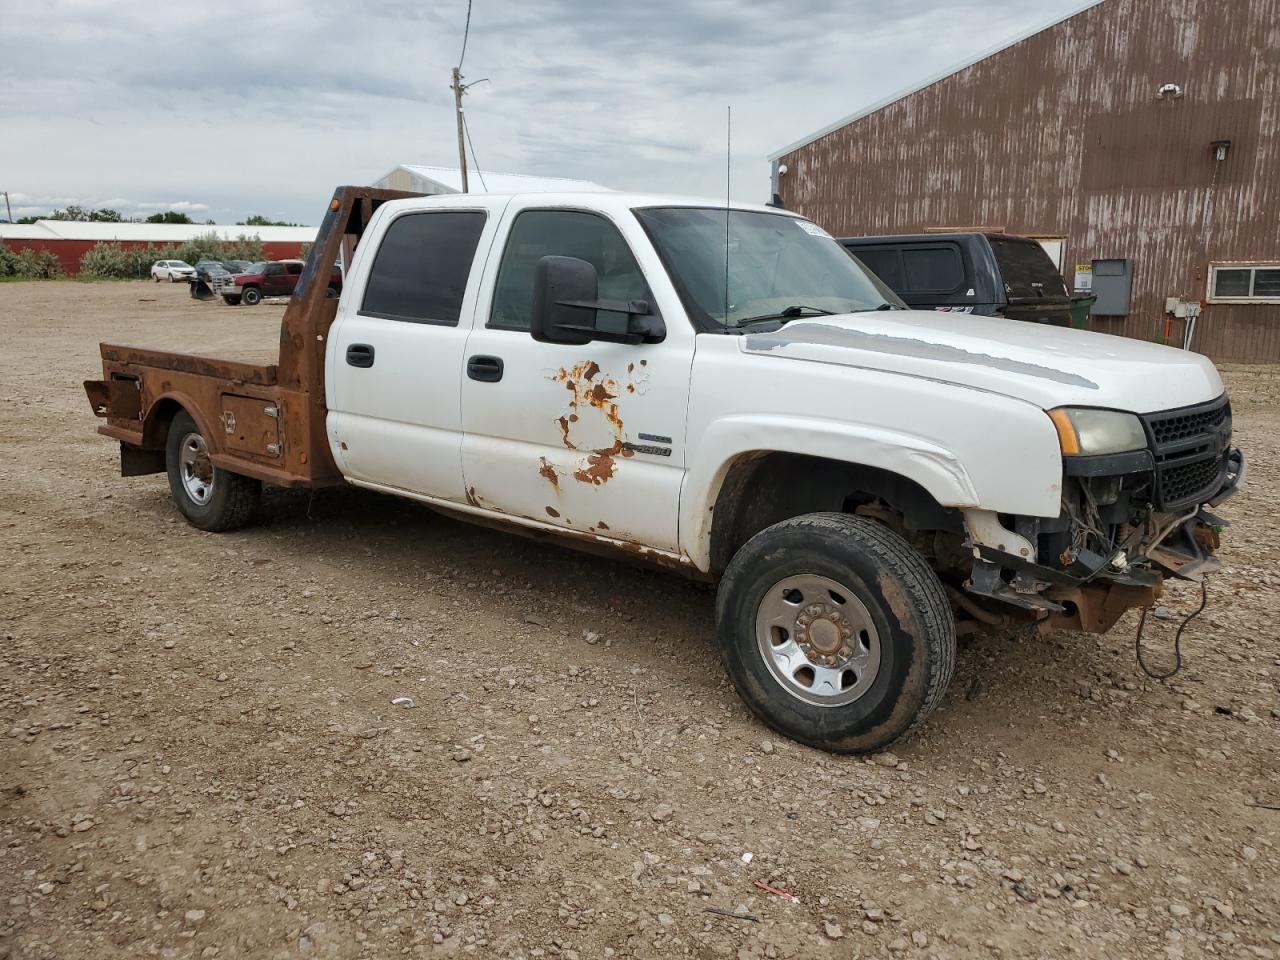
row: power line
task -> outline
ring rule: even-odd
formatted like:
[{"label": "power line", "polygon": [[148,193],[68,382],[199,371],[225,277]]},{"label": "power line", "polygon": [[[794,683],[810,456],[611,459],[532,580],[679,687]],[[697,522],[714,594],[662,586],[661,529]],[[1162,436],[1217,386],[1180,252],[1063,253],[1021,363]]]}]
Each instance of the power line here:
[{"label": "power line", "polygon": [[467,10],[462,47],[458,66],[458,70],[461,71],[466,51],[467,41],[469,34],[469,25],[471,16],[472,0],[468,0]]},{"label": "power line", "polygon": [[464,114],[463,121],[463,127],[467,143],[470,149],[473,162],[478,176],[485,192],[487,192],[487,185],[484,180],[482,170],[478,161],[470,133],[469,126]]}]

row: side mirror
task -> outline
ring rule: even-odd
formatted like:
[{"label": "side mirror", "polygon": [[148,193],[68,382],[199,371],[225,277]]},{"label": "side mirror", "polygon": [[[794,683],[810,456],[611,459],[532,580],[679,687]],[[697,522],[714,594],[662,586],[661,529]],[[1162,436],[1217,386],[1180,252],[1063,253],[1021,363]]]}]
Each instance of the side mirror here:
[{"label": "side mirror", "polygon": [[[619,301],[602,301],[598,299],[598,275],[591,262],[576,258],[559,256],[544,256],[538,262],[534,278],[531,315],[531,335],[539,342],[581,345],[595,340],[631,344],[660,342],[665,339],[665,325],[645,300]],[[615,315],[601,317],[600,312]]]}]

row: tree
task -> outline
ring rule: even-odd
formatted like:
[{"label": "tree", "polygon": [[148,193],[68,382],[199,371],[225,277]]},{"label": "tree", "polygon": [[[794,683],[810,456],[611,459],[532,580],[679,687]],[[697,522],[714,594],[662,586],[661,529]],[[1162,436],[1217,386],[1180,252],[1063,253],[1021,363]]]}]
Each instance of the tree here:
[{"label": "tree", "polygon": [[[67,221],[120,222],[124,222],[122,215],[117,211],[108,208],[92,209],[76,204],[70,204],[67,208],[54,211],[47,219]],[[41,218],[32,218],[32,223],[36,219]]]},{"label": "tree", "polygon": [[147,217],[144,222],[148,223],[163,224],[190,224],[194,222],[189,216],[184,213],[170,210],[160,213],[153,214]]},{"label": "tree", "polygon": [[251,215],[244,221],[238,222],[237,225],[256,226],[301,226],[300,224],[284,221],[276,221],[262,215]]}]

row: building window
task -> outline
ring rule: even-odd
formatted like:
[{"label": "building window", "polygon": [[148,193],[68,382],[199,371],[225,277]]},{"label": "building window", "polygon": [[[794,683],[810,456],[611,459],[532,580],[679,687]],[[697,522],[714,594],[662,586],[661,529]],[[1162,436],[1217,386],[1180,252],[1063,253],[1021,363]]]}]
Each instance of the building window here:
[{"label": "building window", "polygon": [[1258,264],[1211,264],[1209,286],[1209,301],[1216,302],[1280,303],[1280,263]]}]

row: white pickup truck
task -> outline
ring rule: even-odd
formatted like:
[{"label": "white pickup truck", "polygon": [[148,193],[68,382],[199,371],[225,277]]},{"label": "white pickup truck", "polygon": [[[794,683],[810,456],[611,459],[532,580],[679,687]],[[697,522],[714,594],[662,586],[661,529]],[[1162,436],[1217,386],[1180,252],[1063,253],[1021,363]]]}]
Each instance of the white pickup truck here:
[{"label": "white pickup truck", "polygon": [[[222,531],[249,521],[263,482],[305,487],[341,481],[416,500],[456,515],[663,564],[719,583],[716,633],[725,665],[743,699],[771,727],[803,743],[841,752],[877,750],[906,732],[939,702],[952,673],[957,632],[1019,621],[1103,632],[1128,608],[1151,605],[1167,575],[1195,579],[1213,568],[1221,521],[1206,512],[1243,482],[1244,458],[1231,445],[1231,411],[1219,374],[1204,356],[1134,340],[993,318],[912,311],[816,224],[779,209],[616,193],[417,197],[340,187],[283,324],[279,359],[264,365],[103,344],[104,379],[85,384],[105,434],[121,441],[123,474],[167,471],[177,506],[199,528]],[[324,300],[327,267],[342,253],[350,267],[340,301]]]}]

